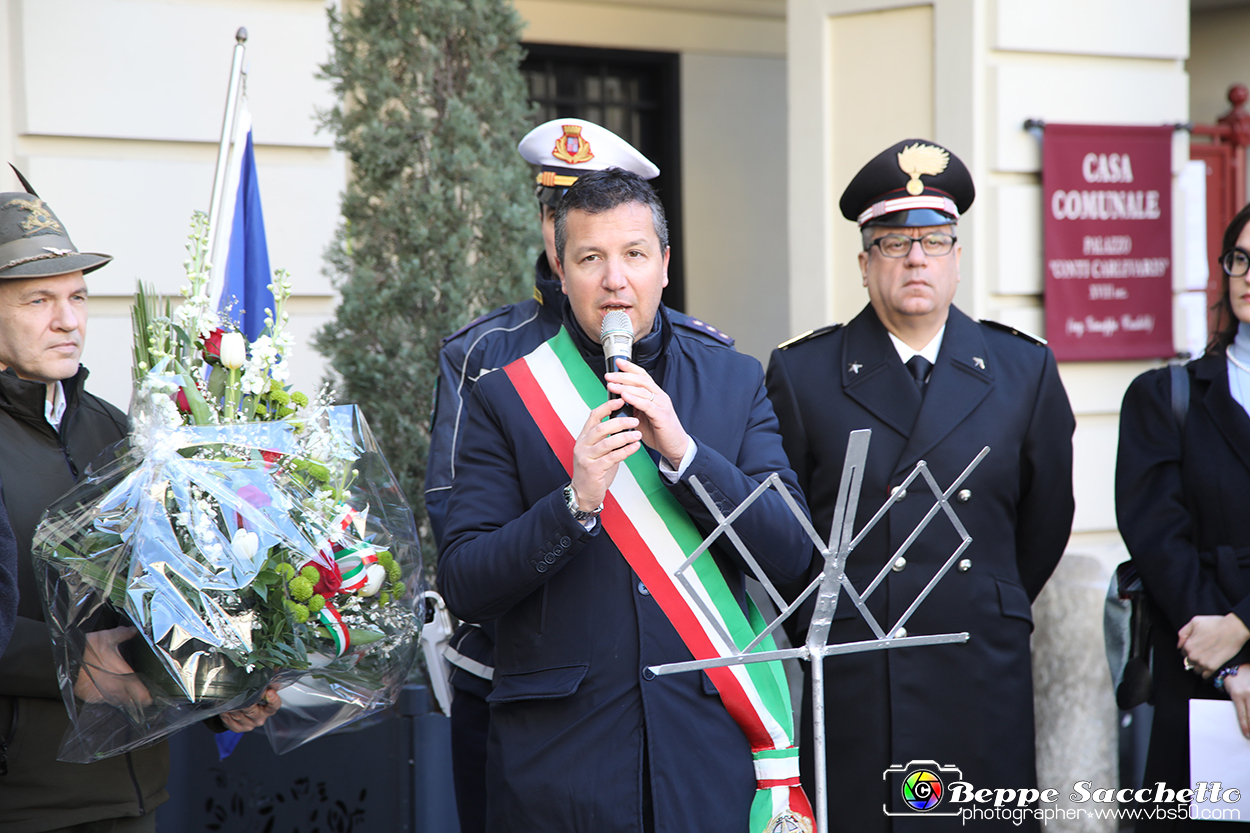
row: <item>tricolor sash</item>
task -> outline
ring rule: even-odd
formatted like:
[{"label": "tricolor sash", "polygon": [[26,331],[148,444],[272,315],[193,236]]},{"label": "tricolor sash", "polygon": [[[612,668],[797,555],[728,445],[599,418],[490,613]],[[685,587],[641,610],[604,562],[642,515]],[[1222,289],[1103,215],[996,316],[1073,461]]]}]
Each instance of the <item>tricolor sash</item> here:
[{"label": "tricolor sash", "polygon": [[[645,454],[634,454],[619,468],[598,520],[671,622],[696,660],[735,655],[765,627],[765,621],[748,597],[748,615],[743,612],[710,553],[706,552],[685,572],[693,592],[672,578],[675,571],[704,540],[689,515],[665,486],[653,461]],[[798,749],[794,742],[793,716],[783,668],[779,660],[706,669],[728,711],[744,732],[752,749],[758,788],[750,810],[749,833],[766,833],[813,830],[812,812],[799,782]],[[585,362],[571,338],[563,328],[556,336],[504,369],[551,448],[571,477],[575,439],[593,409],[607,400],[607,390]],[[735,644],[727,644],[704,610],[709,610]],[[776,650],[771,636],[759,645],[758,651]],[[705,603],[702,607],[694,602],[695,595]]]}]

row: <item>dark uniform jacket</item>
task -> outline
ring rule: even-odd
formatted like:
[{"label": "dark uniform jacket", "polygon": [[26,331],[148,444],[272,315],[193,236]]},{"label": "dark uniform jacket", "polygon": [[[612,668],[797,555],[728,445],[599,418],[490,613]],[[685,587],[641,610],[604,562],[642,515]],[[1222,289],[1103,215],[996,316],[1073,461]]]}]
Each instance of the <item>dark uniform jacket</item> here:
[{"label": "dark uniform jacket", "polygon": [[[7,509],[0,498],[0,656],[2,656],[10,638],[15,624],[19,599],[17,542],[8,518]],[[3,484],[0,482],[0,495],[3,495]]]},{"label": "dark uniform jacket", "polygon": [[[905,827],[882,814],[883,803],[903,811],[895,780],[882,777],[888,767],[922,759],[957,767],[974,787],[1024,788],[1035,785],[1033,702],[1030,653],[1031,605],[1065,550],[1073,514],[1071,441],[1074,419],[1050,349],[995,325],[975,322],[953,307],[923,399],[870,305],[845,327],[833,327],[772,353],[767,389],[777,412],[787,453],[808,499],[816,532],[827,540],[850,431],[873,430],[854,524],[857,534],[920,460],[926,461],[939,486],[947,488],[986,445],[991,449],[951,503],[973,540],[959,567],[952,567],[905,625],[908,636],[969,632],[968,643],[872,651],[828,658],[825,665],[829,808],[833,830],[880,831]],[[887,632],[959,545],[950,520],[940,513],[905,554],[905,565],[888,573],[867,604]],[[845,573],[861,593],[936,501],[920,479],[849,556]],[[830,644],[872,639],[874,635],[846,596],[841,597],[829,636]],[[813,790],[808,676],[803,739],[805,783]]]},{"label": "dark uniform jacket", "polygon": [[[1176,634],[1195,614],[1222,615],[1231,611],[1250,624],[1250,518],[1241,496],[1250,493],[1250,418],[1230,394],[1226,359],[1223,353],[1210,353],[1189,364],[1190,398],[1182,435],[1172,410],[1170,372],[1165,368],[1147,371],[1132,382],[1122,403],[1116,477],[1116,512],[1120,531],[1155,607],[1153,634],[1154,716],[1144,783],[1149,787],[1162,780],[1173,790],[1189,789],[1188,748],[1188,699],[1222,697],[1210,682],[1184,669]],[[1138,831],[1186,829],[1198,822],[1139,819]],[[1250,661],[1244,650],[1238,660]]]},{"label": "dark uniform jacket", "polygon": [[44,413],[46,386],[20,379],[10,371],[0,372],[0,476],[4,498],[18,543],[20,600],[15,629],[7,651],[0,660],[0,750],[8,769],[0,778],[0,828],[7,833],[34,833],[97,820],[150,813],[167,798],[168,745],[163,742],[144,749],[85,765],[58,762],[55,756],[70,722],[56,677],[49,632],[30,559],[30,547],[34,531],[46,507],[71,489],[102,450],[127,436],[126,419],[119,410],[83,390],[88,371],[81,367],[77,375],[63,383],[67,405],[59,432],[47,423]]},{"label": "dark uniform jacket", "polygon": [[[653,804],[658,833],[744,831],[755,782],[749,746],[704,673],[653,676],[646,666],[690,659],[690,652],[601,526],[587,532],[569,513],[562,492],[569,479],[504,373],[483,376],[471,397],[437,579],[451,611],[469,621],[493,620],[497,640],[488,759],[488,824],[491,831],[643,831],[644,806]],[[635,357],[669,395],[682,422],[697,444],[697,452],[680,482],[669,487],[702,530],[715,523],[688,484],[691,477],[701,478],[727,514],[772,472],[779,472],[790,492],[801,497],[785,459],[758,361],[722,347],[710,346],[670,329],[661,311],[659,330],[635,345]],[[766,569],[783,582],[797,580],[808,568],[810,544],[780,495],[771,490],[734,525]],[[719,548],[714,553],[740,599],[745,589],[737,559]],[[578,330],[575,336],[590,367],[603,377],[602,349]]]}]

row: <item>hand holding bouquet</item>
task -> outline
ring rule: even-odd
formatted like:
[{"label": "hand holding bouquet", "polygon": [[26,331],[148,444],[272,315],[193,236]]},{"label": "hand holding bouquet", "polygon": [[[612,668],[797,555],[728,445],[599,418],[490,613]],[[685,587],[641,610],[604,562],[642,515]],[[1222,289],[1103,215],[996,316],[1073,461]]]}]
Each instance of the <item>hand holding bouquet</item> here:
[{"label": "hand holding bouquet", "polygon": [[271,286],[275,299],[264,334],[250,344],[209,309],[203,272],[202,221],[197,221],[184,304],[160,312],[141,288],[135,304],[135,386],[130,443],[47,511],[34,544],[65,700],[75,723],[60,752],[62,760],[87,761],[150,743],[192,722],[254,704],[280,687],[283,706],[263,727],[279,753],[395,701],[415,656],[421,623],[420,554],[412,514],[358,409],[292,393],[284,386],[291,343],[283,328],[290,285],[281,274]]}]

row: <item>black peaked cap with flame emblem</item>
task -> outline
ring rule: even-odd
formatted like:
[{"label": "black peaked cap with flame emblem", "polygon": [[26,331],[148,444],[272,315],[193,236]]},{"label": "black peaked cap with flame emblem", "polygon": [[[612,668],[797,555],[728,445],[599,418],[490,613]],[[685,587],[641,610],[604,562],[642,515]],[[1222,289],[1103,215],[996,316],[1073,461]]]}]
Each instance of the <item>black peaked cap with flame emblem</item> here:
[{"label": "black peaked cap with flame emblem", "polygon": [[112,260],[112,256],[106,254],[78,252],[64,226],[46,203],[36,195],[19,172],[23,186],[30,192],[14,192],[0,193],[0,279],[12,279],[50,277],[81,271],[85,274],[104,266]]},{"label": "black peaked cap with flame emblem", "polygon": [[862,227],[872,225],[900,227],[921,227],[955,223],[971,205],[975,197],[974,183],[966,167],[957,156],[941,146],[923,139],[907,139],[883,151],[861,168],[842,194],[839,205],[843,216]]}]

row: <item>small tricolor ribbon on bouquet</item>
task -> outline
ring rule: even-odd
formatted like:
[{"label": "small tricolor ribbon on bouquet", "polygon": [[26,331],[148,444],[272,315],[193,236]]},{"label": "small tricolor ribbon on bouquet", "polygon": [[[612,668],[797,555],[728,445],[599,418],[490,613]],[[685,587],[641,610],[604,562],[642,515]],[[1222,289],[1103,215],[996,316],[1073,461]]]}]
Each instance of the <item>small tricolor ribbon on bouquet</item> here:
[{"label": "small tricolor ribbon on bouquet", "polygon": [[342,656],[351,646],[350,634],[338,611],[331,602],[327,602],[317,614],[317,620],[326,628],[335,644],[335,658]]},{"label": "small tricolor ribbon on bouquet", "polygon": [[318,544],[306,565],[314,565],[323,576],[315,591],[327,598],[326,604],[316,613],[317,621],[326,628],[335,644],[335,658],[341,656],[351,647],[351,637],[339,611],[329,599],[341,593],[351,594],[365,591],[371,576],[369,568],[379,562],[378,549],[367,542],[349,543],[348,531],[354,527],[357,535],[363,535],[368,508],[359,511],[348,507],[336,517],[331,526],[333,531]]},{"label": "small tricolor ribbon on bouquet", "polygon": [[362,544],[358,546],[335,551],[334,558],[340,573],[342,582],[341,592],[354,593],[364,588],[368,580],[367,569],[369,565],[378,563],[377,549],[367,544]]}]

